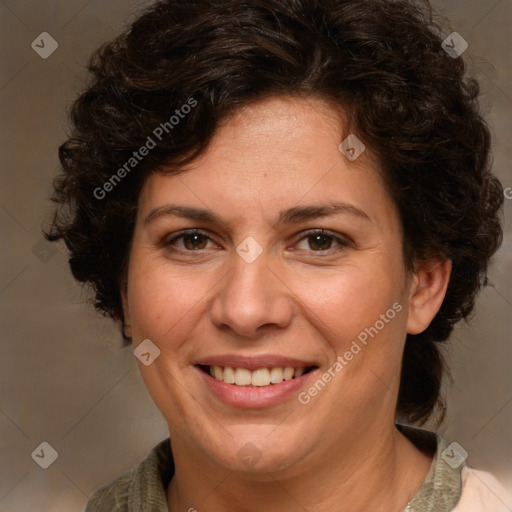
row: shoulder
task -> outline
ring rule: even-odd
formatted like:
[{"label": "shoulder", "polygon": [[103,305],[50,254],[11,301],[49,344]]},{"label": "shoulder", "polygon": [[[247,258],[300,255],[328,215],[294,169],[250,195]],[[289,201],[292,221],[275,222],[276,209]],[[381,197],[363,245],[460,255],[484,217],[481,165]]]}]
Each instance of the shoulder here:
[{"label": "shoulder", "polygon": [[462,493],[461,498],[453,512],[485,512],[489,511],[496,512],[510,512],[512,505],[512,492],[506,491],[492,474],[466,466],[462,471]]},{"label": "shoulder", "polygon": [[146,510],[145,506],[150,504],[154,512],[167,511],[166,498],[166,488],[174,473],[174,465],[169,437],[154,447],[144,459],[134,468],[124,473],[112,481],[95,491],[88,502],[85,512],[124,512],[128,511],[139,512]]},{"label": "shoulder", "polygon": [[505,490],[495,477],[490,473],[472,468],[466,461],[467,453],[458,453],[462,447],[456,443],[448,443],[442,436],[437,433],[400,425],[399,430],[409,437],[419,448],[432,450],[432,444],[436,445],[433,461],[429,473],[418,492],[408,504],[407,512],[419,511],[440,512],[512,512],[512,490]]}]

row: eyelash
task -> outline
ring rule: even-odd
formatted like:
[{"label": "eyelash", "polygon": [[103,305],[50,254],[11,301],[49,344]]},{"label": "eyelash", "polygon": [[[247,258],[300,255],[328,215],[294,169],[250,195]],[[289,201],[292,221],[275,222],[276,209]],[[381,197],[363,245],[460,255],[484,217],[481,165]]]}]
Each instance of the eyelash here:
[{"label": "eyelash", "polygon": [[[351,245],[349,241],[336,235],[335,233],[321,229],[306,231],[299,240],[299,242],[310,237],[317,235],[323,235],[336,241],[342,247],[335,248],[331,248],[324,250],[310,250],[314,253],[325,254],[331,254],[348,247]],[[205,251],[207,249],[202,249],[192,250],[177,248],[174,244],[176,241],[188,235],[199,235],[213,242],[212,238],[206,233],[197,229],[190,230],[187,230],[180,232],[175,236],[163,242],[165,247],[172,247],[172,251],[178,251],[184,253],[192,253]]]}]

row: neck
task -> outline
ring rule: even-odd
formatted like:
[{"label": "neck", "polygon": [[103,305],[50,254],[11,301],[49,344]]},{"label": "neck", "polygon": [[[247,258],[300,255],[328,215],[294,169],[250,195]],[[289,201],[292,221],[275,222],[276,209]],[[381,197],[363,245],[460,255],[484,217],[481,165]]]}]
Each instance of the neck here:
[{"label": "neck", "polygon": [[270,512],[325,512],[335,510],[341,512],[371,510],[376,511],[403,510],[426,477],[433,457],[420,451],[392,425],[385,430],[372,428],[347,442],[340,440],[322,453],[317,453],[308,460],[280,472],[259,474],[235,472],[193,456],[189,451],[180,449],[182,444],[173,449],[176,471],[167,491],[169,511],[188,510],[208,510],[212,512],[252,512],[262,510]]}]

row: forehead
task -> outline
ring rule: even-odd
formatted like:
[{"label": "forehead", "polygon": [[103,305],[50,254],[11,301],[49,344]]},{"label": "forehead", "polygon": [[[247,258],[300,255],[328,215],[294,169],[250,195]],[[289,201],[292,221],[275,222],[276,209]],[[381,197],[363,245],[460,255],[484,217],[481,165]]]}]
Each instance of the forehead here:
[{"label": "forehead", "polygon": [[239,219],[264,214],[281,215],[284,206],[293,207],[343,201],[361,210],[364,203],[379,218],[378,206],[389,209],[390,203],[375,160],[368,149],[352,162],[340,149],[340,144],[351,134],[347,131],[343,111],[317,98],[302,99],[289,97],[267,99],[239,110],[221,124],[205,153],[178,175],[166,174],[152,174],[145,184],[141,196],[140,209],[146,216],[157,207],[178,200],[192,206],[234,213]]}]

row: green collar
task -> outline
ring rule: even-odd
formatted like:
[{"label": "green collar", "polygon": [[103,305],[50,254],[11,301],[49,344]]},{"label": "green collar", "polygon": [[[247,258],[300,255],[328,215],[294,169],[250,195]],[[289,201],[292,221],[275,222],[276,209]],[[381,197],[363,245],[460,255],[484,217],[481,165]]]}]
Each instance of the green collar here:
[{"label": "green collar", "polygon": [[451,512],[460,500],[462,488],[461,470],[468,464],[457,457],[457,455],[440,435],[433,432],[397,424],[397,428],[419,448],[428,450],[434,453],[432,464],[426,477],[419,489],[409,502],[404,512]]}]

